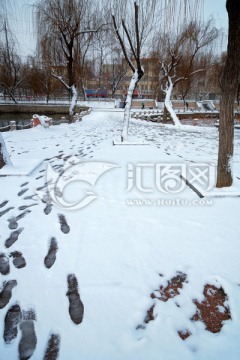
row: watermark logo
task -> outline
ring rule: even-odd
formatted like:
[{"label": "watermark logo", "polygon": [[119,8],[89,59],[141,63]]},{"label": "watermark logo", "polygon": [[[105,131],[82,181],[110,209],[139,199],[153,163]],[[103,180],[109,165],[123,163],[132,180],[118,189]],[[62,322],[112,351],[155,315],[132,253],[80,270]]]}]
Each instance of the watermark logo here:
[{"label": "watermark logo", "polygon": [[[182,192],[186,186],[186,180],[193,185],[199,188],[199,190],[207,192],[213,188],[215,184],[215,168],[209,165],[201,163],[197,164],[184,164],[178,163],[174,164],[158,163],[139,163],[137,164],[128,164],[127,175],[127,187],[126,191],[129,192],[135,189],[142,193],[152,193],[156,191],[167,194],[176,194]],[[143,184],[149,176],[151,179],[150,185],[147,186]]]},{"label": "watermark logo", "polygon": [[[71,157],[65,164],[64,168],[60,173],[55,171],[49,162],[46,171],[46,178],[47,190],[43,191],[36,191],[37,194],[43,201],[68,210],[78,210],[88,205],[96,199],[98,195],[93,190],[94,187],[99,178],[108,171],[117,167],[115,164],[102,162],[82,162],[76,157]],[[70,202],[65,199],[65,191],[68,185],[80,182],[80,191],[84,183],[89,185],[90,189],[84,192],[84,196],[79,200],[75,202]]]},{"label": "watermark logo", "polygon": [[148,207],[187,207],[189,206],[194,207],[199,206],[203,207],[204,206],[208,207],[213,205],[213,200],[211,199],[200,199],[190,200],[178,198],[170,199],[163,199],[159,198],[157,199],[127,199],[126,201],[126,205],[130,207],[139,207],[143,206]]},{"label": "watermark logo", "polygon": [[198,163],[196,164],[192,164],[188,166],[188,174],[187,172],[188,181],[193,185],[199,187],[203,192],[203,190],[207,192],[208,191],[212,189],[215,185],[216,176],[215,171],[215,167],[202,163]]},{"label": "watermark logo", "polygon": [[[127,187],[116,185],[124,191],[130,196],[131,192],[136,190],[142,195],[153,194],[155,198],[160,194],[166,195],[167,194],[171,196],[171,205],[179,206],[176,196],[186,188],[187,182],[194,186],[200,191],[207,192],[213,188],[215,184],[215,167],[202,163],[194,163],[190,164],[180,163],[136,163],[138,164],[127,163],[126,168],[122,168],[126,175]],[[43,201],[68,210],[76,210],[84,208],[95,200],[98,196],[94,190],[96,190],[96,182],[109,170],[119,167],[115,164],[104,162],[81,162],[79,158],[75,157],[71,157],[66,162],[61,172],[56,172],[49,163],[46,170],[46,189],[43,191],[35,191]],[[71,189],[72,198],[70,200],[66,194],[71,185],[75,185],[75,190]],[[149,200],[153,206],[155,204],[162,207],[162,200]],[[138,202],[133,200],[133,204],[139,206]],[[143,202],[139,205],[148,205]],[[163,206],[169,206],[167,203]],[[182,203],[179,205],[186,205]]]}]

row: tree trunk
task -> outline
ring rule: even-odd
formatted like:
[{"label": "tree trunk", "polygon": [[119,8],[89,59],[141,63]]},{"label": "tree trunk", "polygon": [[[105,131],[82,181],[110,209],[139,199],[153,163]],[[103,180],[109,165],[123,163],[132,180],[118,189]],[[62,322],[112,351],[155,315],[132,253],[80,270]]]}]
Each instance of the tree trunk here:
[{"label": "tree trunk", "polygon": [[84,79],[80,79],[80,82],[81,86],[80,84],[82,92],[84,101],[88,100],[87,99],[86,93],[85,89],[86,91],[85,86],[83,80]]},{"label": "tree trunk", "polygon": [[0,134],[0,169],[5,165],[12,165],[12,163],[10,159],[9,155],[6,148],[4,140],[1,133]]},{"label": "tree trunk", "polygon": [[166,124],[167,122],[167,113],[168,115],[167,109],[165,105],[165,103],[164,103],[163,118],[163,123]]},{"label": "tree trunk", "polygon": [[227,187],[231,186],[233,182],[231,168],[231,160],[233,155],[234,145],[233,147],[234,137],[234,103],[238,85],[240,66],[239,58],[240,38],[240,2],[235,0],[227,0],[226,6],[228,13],[229,23],[227,56],[225,65],[222,76],[221,83],[222,91],[220,105],[219,137],[218,167],[217,172],[217,182],[216,186],[220,188],[223,187]]},{"label": "tree trunk", "polygon": [[71,93],[71,97],[72,97],[70,106],[69,111],[69,115],[72,116],[74,115],[75,107],[77,103],[77,98],[78,94],[75,86],[73,84],[70,88]]},{"label": "tree trunk", "polygon": [[132,97],[137,84],[140,79],[143,75],[144,74],[139,75],[138,71],[136,68],[134,75],[133,75],[129,86],[127,95],[125,108],[124,111],[124,115],[123,126],[121,134],[121,142],[125,141],[127,140],[129,123],[130,116],[130,112],[132,100]]},{"label": "tree trunk", "polygon": [[164,104],[167,110],[170,114],[171,117],[173,121],[176,126],[181,126],[181,124],[175,112],[172,107],[171,100],[171,96],[173,88],[173,85],[171,80],[169,78],[169,84],[168,88],[166,92],[166,95]]}]

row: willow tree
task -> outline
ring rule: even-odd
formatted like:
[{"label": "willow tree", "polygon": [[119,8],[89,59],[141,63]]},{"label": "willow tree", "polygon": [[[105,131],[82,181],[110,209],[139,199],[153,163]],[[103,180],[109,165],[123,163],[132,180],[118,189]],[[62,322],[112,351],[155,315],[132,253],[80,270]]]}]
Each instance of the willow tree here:
[{"label": "willow tree", "polygon": [[35,7],[36,10],[35,15],[38,34],[38,49],[42,56],[43,64],[46,57],[52,70],[52,76],[61,82],[61,83],[70,94],[72,99],[69,111],[70,115],[74,115],[74,109],[77,102],[77,85],[79,73],[79,58],[81,51],[82,42],[85,42],[87,37],[91,40],[93,34],[103,29],[105,25],[100,17],[97,1],[91,0],[39,0]]},{"label": "willow tree", "polygon": [[212,46],[219,35],[219,31],[214,26],[212,19],[208,20],[205,24],[196,20],[190,20],[189,22],[183,25],[178,34],[175,34],[173,28],[172,33],[164,34],[161,42],[160,53],[159,57],[162,69],[162,75],[161,84],[166,95],[165,100],[165,106],[170,114],[175,124],[176,125],[180,125],[178,118],[171,105],[171,96],[174,88],[181,82],[186,81],[200,73],[205,71],[209,66],[213,65],[215,59],[212,53]]},{"label": "willow tree", "polygon": [[203,20],[203,0],[162,0],[163,8],[160,25],[158,31],[155,35],[155,39],[153,43],[154,52],[158,54],[160,66],[160,83],[161,91],[165,93],[164,112],[165,118],[168,110],[175,125],[182,125],[172,107],[171,100],[172,93],[175,87],[181,83],[186,82],[201,72],[204,72],[211,63],[211,48],[219,33],[211,19],[204,23]]},{"label": "willow tree", "polygon": [[[8,10],[6,6],[7,4],[5,3],[0,3],[1,6],[0,11],[0,51],[1,49],[0,58],[0,84],[4,89],[6,92],[8,83],[5,84],[6,76],[5,70],[9,71],[8,67],[5,69],[3,60],[6,55],[6,59],[11,59],[11,54],[8,33],[8,20],[7,18]],[[6,147],[6,146],[2,135],[0,131],[0,170],[3,166],[7,165],[11,165],[12,164],[8,153]],[[1,83],[1,79],[2,77],[2,81]],[[5,53],[8,52],[8,54]],[[9,6],[9,1],[8,3]]]},{"label": "willow tree", "polygon": [[217,181],[216,186],[220,188],[223,187],[227,187],[231,186],[233,181],[231,165],[234,149],[234,104],[238,87],[240,71],[239,51],[240,47],[240,2],[235,0],[226,0],[226,7],[228,15],[228,43],[226,60],[221,79],[221,93],[220,108],[219,131],[219,147],[218,158]]},{"label": "willow tree", "polygon": [[14,35],[9,25],[8,16],[9,15],[1,14],[0,15],[2,17],[0,32],[0,85],[6,94],[12,99],[14,103],[18,103],[17,102],[15,94],[16,90],[23,81],[23,69],[22,62],[17,50],[17,43]]},{"label": "willow tree", "polygon": [[128,66],[133,74],[130,82],[125,103],[124,117],[121,135],[121,143],[127,140],[131,106],[133,93],[138,83],[144,74],[144,70],[142,66],[142,60],[144,52],[144,46],[154,28],[154,23],[156,4],[156,0],[141,0],[132,2],[132,1],[118,1],[118,8],[114,7],[112,10],[112,17],[114,30],[122,50],[122,52]]}]

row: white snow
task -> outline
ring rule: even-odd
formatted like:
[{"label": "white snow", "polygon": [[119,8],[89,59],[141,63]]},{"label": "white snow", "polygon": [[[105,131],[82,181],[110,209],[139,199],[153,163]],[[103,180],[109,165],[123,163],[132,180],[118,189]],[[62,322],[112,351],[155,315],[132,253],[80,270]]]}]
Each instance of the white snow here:
[{"label": "white snow", "polygon": [[74,115],[74,109],[77,103],[77,97],[78,95],[77,90],[75,86],[76,85],[73,85],[70,87],[71,91],[72,98],[71,102],[69,112],[70,115]]},{"label": "white snow", "polygon": [[173,121],[176,126],[180,127],[181,125],[181,123],[178,118],[174,110],[173,109],[171,102],[171,97],[173,89],[173,85],[172,80],[170,76],[168,76],[168,86],[167,84],[166,89],[165,94],[166,92],[165,101],[165,105],[170,114]]},{"label": "white snow", "polygon": [[123,124],[121,135],[121,141],[123,142],[128,141],[128,131],[130,115],[131,106],[133,93],[137,83],[139,75],[138,76],[138,71],[136,68],[135,71],[131,79],[129,86],[125,103],[124,115]]},{"label": "white snow", "polygon": [[33,117],[33,119],[35,119],[39,120],[40,124],[45,128],[48,128],[49,127],[49,123],[48,123],[50,120],[50,118],[44,115],[42,115],[34,114]]},{"label": "white snow", "polygon": [[1,148],[0,146],[1,150],[2,156],[5,163],[7,165],[11,166],[12,164],[12,162],[11,161],[7,150],[6,147],[4,140],[2,136],[2,134],[0,131],[0,142]]},{"label": "white snow", "polygon": [[28,159],[19,159],[19,158],[16,160],[12,159],[11,163],[13,164],[9,165],[5,165],[4,167],[0,169],[0,176],[23,176],[23,175],[27,176],[31,174],[42,162],[42,160]]},{"label": "white snow", "polygon": [[[23,161],[28,159],[45,160],[43,164],[28,176],[0,177],[0,205],[7,199],[9,204],[0,208],[0,212],[9,207],[14,208],[0,217],[0,251],[8,255],[14,251],[21,251],[27,263],[26,268],[16,269],[10,260],[11,271],[9,275],[1,276],[1,282],[16,279],[17,285],[12,292],[12,297],[8,305],[0,311],[0,351],[2,359],[18,360],[18,345],[21,334],[9,345],[4,344],[3,337],[5,312],[17,302],[23,310],[34,309],[36,313],[35,329],[37,338],[37,347],[31,359],[38,360],[43,358],[49,334],[55,331],[61,338],[59,360],[89,360],[206,360],[238,360],[240,356],[239,338],[240,328],[240,250],[239,223],[240,203],[239,198],[230,197],[201,199],[186,185],[181,192],[163,193],[156,185],[156,166],[175,165],[176,169],[184,164],[190,166],[198,163],[216,166],[217,160],[218,132],[216,128],[183,126],[179,128],[130,119],[129,134],[140,142],[148,142],[148,146],[135,145],[113,146],[113,139],[119,138],[122,127],[123,112],[93,110],[76,124],[63,124],[45,129],[40,127],[2,134],[11,157]],[[67,160],[66,156],[75,156],[84,163],[93,162],[112,164],[113,168],[99,177],[94,186],[90,182],[74,181],[66,186],[65,201],[74,203],[84,198],[86,192],[95,192],[96,198],[88,206],[72,211],[53,206],[49,215],[45,215],[44,210],[46,206],[36,194],[32,200],[26,198],[46,189],[41,189],[46,181],[44,171],[49,163],[54,170],[60,172]],[[227,304],[231,312],[231,320],[225,322],[220,333],[214,334],[206,331],[203,323],[190,321],[196,310],[193,299],[203,300],[203,286],[208,283],[223,287],[228,297]],[[73,324],[68,313],[67,276],[71,272],[77,277],[81,299],[84,305],[84,318],[80,325]],[[176,275],[177,270],[187,274],[187,281],[177,296],[165,302],[151,299],[150,294]],[[28,209],[32,211],[17,222],[18,226],[24,228],[17,241],[8,249],[4,245],[11,233],[8,220],[22,213],[21,206],[36,204]],[[235,133],[234,175],[234,191],[240,190],[240,132]],[[45,268],[44,261],[51,237],[55,237],[59,247],[54,265],[49,269]],[[58,215],[63,213],[71,230],[67,235],[61,232]],[[155,302],[155,320],[144,324],[146,313]],[[178,336],[178,331],[187,329],[193,334],[184,341]],[[69,164],[69,178],[76,175]],[[22,189],[27,189],[23,195],[18,195]],[[145,329],[136,329],[139,325],[145,325]],[[151,192],[138,191],[140,187]],[[141,178],[134,177],[141,172]]]}]

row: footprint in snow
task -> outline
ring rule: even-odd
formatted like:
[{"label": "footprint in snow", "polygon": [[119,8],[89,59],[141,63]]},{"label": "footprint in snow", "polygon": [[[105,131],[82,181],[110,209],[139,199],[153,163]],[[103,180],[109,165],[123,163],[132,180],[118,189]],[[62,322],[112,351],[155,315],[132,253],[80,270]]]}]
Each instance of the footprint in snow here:
[{"label": "footprint in snow", "polygon": [[80,298],[80,296],[78,290],[78,283],[75,275],[73,274],[69,274],[67,279],[68,283],[68,290],[67,294],[66,294],[69,300],[69,313],[72,320],[77,325],[81,323],[83,319],[84,311],[84,306]]},{"label": "footprint in snow", "polygon": [[8,219],[9,225],[9,229],[14,230],[12,229],[17,229],[18,225],[18,221],[25,217],[25,216],[31,212],[31,210],[28,210],[20,214],[16,217],[13,217]]},{"label": "footprint in snow", "polygon": [[31,207],[38,205],[37,203],[33,203],[33,204],[22,206],[21,205],[18,209],[21,211],[25,210]]},{"label": "footprint in snow", "polygon": [[49,248],[48,253],[46,256],[44,260],[45,267],[47,268],[51,268],[55,262],[56,258],[56,255],[58,248],[56,239],[53,236],[51,239]]},{"label": "footprint in snow", "polygon": [[15,208],[14,207],[10,207],[0,212],[0,217],[1,217],[11,210]]},{"label": "footprint in snow", "polygon": [[21,184],[21,187],[24,187],[30,183],[28,182],[24,182],[26,183]]},{"label": "footprint in snow", "polygon": [[18,224],[15,217],[10,218],[8,219],[9,225],[8,224],[9,229],[14,230],[12,229],[17,229],[18,225]]},{"label": "footprint in snow", "polygon": [[31,213],[31,210],[28,210],[20,214],[16,217],[17,222],[18,221],[25,217],[27,214]]},{"label": "footprint in snow", "polygon": [[38,180],[44,177],[44,175],[41,175],[37,177],[36,176],[36,180]]},{"label": "footprint in snow", "polygon": [[5,206],[6,206],[9,201],[7,200],[5,201],[0,204],[0,208],[4,207]]},{"label": "footprint in snow", "polygon": [[48,341],[46,350],[44,356],[43,360],[55,360],[58,358],[60,347],[60,336],[57,334],[52,333],[49,338]]},{"label": "footprint in snow", "polygon": [[20,306],[18,304],[14,304],[7,312],[4,322],[4,334],[3,336],[5,343],[9,344],[10,343],[17,337],[18,331],[18,325],[22,318],[22,315]]},{"label": "footprint in snow", "polygon": [[18,350],[19,354],[19,359],[22,360],[26,360],[30,358],[33,354],[35,350],[37,343],[37,338],[35,333],[34,322],[36,320],[36,316],[34,310],[29,310],[31,311],[23,312],[22,321],[20,322],[21,338],[19,344]]},{"label": "footprint in snow", "polygon": [[9,262],[9,258],[7,257],[5,253],[0,253],[0,272],[2,275],[6,275],[9,274],[10,270]]},{"label": "footprint in snow", "polygon": [[33,195],[22,198],[25,200],[37,200],[33,198],[37,196],[36,194]]},{"label": "footprint in snow", "polygon": [[25,228],[20,228],[17,230],[12,232],[10,236],[5,242],[5,246],[8,248],[12,246],[18,239],[19,236],[24,229]]},{"label": "footprint in snow", "polygon": [[70,232],[70,228],[69,225],[68,225],[64,215],[62,214],[58,214],[59,220],[61,227],[61,231],[65,234],[69,233]]},{"label": "footprint in snow", "polygon": [[3,309],[9,302],[12,296],[12,289],[17,285],[17,281],[15,280],[10,280],[8,281],[3,283],[3,288],[0,294],[0,309]]},{"label": "footprint in snow", "polygon": [[27,188],[25,188],[21,190],[18,194],[18,196],[21,196],[30,189]]},{"label": "footprint in snow", "polygon": [[47,205],[44,210],[44,212],[47,216],[50,212],[51,213],[53,205],[54,204],[47,204]]},{"label": "footprint in snow", "polygon": [[25,267],[26,265],[26,261],[21,252],[17,251],[15,251],[10,253],[10,257],[13,257],[13,265],[17,268],[19,269]]}]

